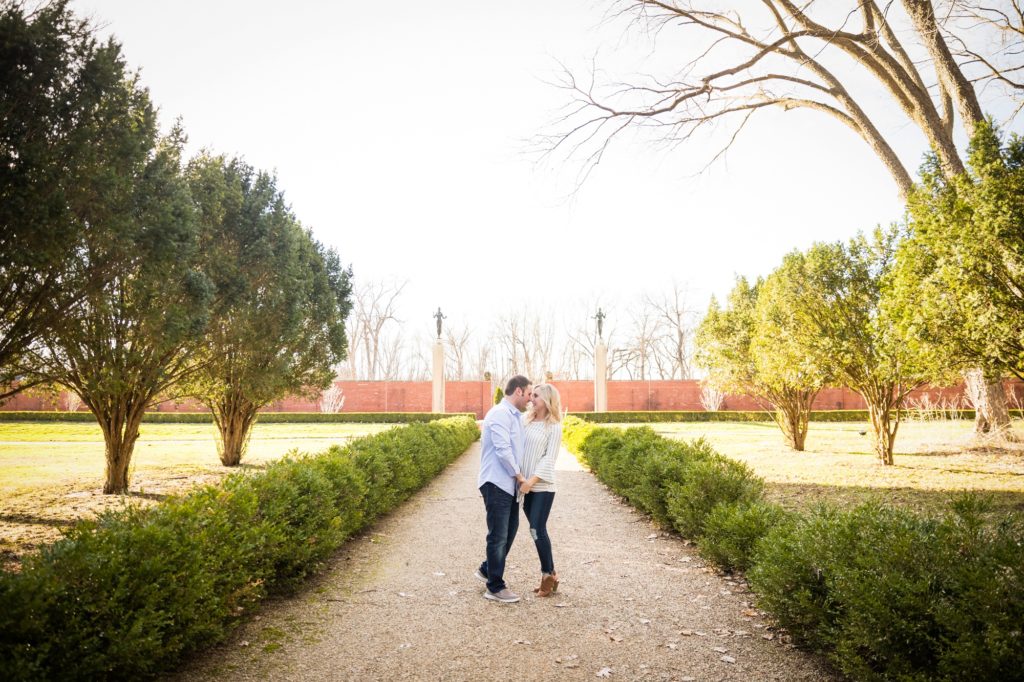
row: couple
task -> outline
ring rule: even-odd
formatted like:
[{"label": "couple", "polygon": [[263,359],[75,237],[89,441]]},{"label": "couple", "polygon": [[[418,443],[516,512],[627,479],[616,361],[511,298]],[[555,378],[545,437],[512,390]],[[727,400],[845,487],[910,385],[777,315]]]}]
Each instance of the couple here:
[{"label": "couple", "polygon": [[559,394],[551,384],[532,385],[526,377],[517,375],[511,378],[505,388],[503,400],[488,411],[483,424],[481,462],[478,485],[485,504],[487,525],[486,558],[475,573],[476,578],[487,583],[484,598],[506,603],[518,602],[520,597],[507,588],[503,576],[506,558],[516,535],[519,523],[519,502],[522,501],[541,564],[541,582],[535,593],[541,597],[547,597],[558,588],[558,577],[555,573],[551,545],[546,526],[555,493],[554,466],[561,444],[561,410]]}]

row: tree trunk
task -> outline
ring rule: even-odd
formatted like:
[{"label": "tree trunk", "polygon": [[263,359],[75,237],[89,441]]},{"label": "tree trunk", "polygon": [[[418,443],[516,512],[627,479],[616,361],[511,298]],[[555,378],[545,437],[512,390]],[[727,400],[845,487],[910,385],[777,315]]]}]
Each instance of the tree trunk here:
[{"label": "tree trunk", "polygon": [[131,406],[128,401],[118,401],[106,409],[93,410],[103,432],[105,443],[106,465],[105,482],[103,488],[103,494],[123,494],[128,491],[130,465],[135,443],[139,435],[139,428],[145,408]]},{"label": "tree trunk", "polygon": [[795,390],[785,392],[775,404],[775,419],[781,430],[788,445],[795,451],[803,451],[809,424],[809,417],[811,406],[818,391],[805,391]]},{"label": "tree trunk", "polygon": [[1007,435],[1010,430],[1010,419],[1005,392],[1001,380],[989,380],[981,369],[972,369],[965,373],[966,387],[968,398],[976,410],[975,425],[975,432],[978,436],[986,434],[993,435]]},{"label": "tree trunk", "polygon": [[219,402],[209,405],[220,434],[219,453],[222,463],[226,466],[238,466],[247,446],[251,428],[255,423],[259,406],[249,400],[237,390],[230,390]]},{"label": "tree trunk", "polygon": [[893,452],[896,433],[899,425],[899,420],[891,420],[892,408],[887,401],[877,405],[872,401],[867,401],[869,414],[873,433],[874,448],[880,464],[886,466],[891,466],[894,462]]}]

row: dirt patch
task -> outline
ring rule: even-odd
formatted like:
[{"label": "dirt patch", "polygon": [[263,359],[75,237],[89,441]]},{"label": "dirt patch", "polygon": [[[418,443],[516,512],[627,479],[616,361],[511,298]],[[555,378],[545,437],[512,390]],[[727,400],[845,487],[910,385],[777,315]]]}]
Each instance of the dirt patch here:
[{"label": "dirt patch", "polygon": [[18,570],[24,557],[63,537],[64,532],[80,520],[94,518],[102,512],[119,509],[127,505],[152,505],[173,495],[183,494],[198,486],[216,483],[239,470],[200,470],[189,474],[177,469],[164,472],[148,472],[146,477],[133,481],[126,495],[104,495],[101,487],[78,483],[52,486],[7,496],[0,503],[0,567],[6,570]]}]

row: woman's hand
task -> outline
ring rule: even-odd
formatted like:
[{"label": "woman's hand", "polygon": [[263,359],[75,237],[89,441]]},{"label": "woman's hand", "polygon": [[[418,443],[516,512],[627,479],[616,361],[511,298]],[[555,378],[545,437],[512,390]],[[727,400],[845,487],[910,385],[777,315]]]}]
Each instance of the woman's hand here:
[{"label": "woman's hand", "polygon": [[520,492],[525,495],[525,494],[529,493],[533,485],[531,481],[526,481],[525,483],[521,484],[520,488]]}]

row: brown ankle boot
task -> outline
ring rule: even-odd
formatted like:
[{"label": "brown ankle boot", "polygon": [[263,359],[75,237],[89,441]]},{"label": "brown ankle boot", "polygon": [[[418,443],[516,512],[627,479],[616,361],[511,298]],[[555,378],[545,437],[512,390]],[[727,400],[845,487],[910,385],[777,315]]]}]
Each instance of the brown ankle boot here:
[{"label": "brown ankle boot", "polygon": [[538,597],[549,597],[551,594],[556,583],[554,575],[546,574],[542,576],[540,587],[534,590]]},{"label": "brown ankle boot", "polygon": [[553,580],[553,584],[551,590],[552,593],[556,593],[559,585],[558,573],[552,573],[551,576]]}]

